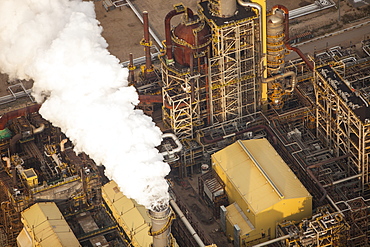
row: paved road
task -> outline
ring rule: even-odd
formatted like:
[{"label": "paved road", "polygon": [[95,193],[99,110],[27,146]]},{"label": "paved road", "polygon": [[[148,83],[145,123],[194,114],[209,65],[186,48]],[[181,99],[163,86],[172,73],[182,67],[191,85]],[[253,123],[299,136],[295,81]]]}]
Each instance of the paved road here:
[{"label": "paved road", "polygon": [[[358,49],[360,47],[359,43],[365,38],[370,37],[370,22],[361,27],[352,29],[342,33],[314,41],[298,46],[303,53],[308,53],[313,57],[314,51],[318,52],[324,50],[328,47],[328,48],[336,46],[348,47],[352,44],[357,44]],[[299,57],[295,52],[293,52],[285,58],[287,59],[293,59]]]}]

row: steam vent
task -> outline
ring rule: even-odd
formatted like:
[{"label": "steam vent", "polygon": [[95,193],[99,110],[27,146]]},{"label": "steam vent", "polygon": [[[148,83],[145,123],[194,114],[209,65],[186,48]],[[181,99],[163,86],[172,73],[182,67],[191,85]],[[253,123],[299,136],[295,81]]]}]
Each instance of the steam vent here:
[{"label": "steam vent", "polygon": [[370,247],[370,14],[369,1],[194,0],[181,2],[150,0],[104,0],[86,1],[78,0],[28,1],[0,0],[0,207],[0,247],[211,247]]}]

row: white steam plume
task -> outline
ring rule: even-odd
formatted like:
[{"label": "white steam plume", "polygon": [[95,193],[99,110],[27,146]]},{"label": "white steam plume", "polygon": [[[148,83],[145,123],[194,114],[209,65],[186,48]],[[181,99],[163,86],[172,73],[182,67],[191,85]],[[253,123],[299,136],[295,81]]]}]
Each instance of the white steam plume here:
[{"label": "white steam plume", "polygon": [[128,86],[127,80],[128,72],[121,67],[117,58],[109,54],[106,41],[101,36],[102,29],[96,19],[93,3],[80,0],[0,0],[0,70],[14,79],[34,79],[33,94],[38,102],[43,102],[40,112],[43,117],[62,129],[74,144],[76,152],[85,152],[98,164],[105,164],[107,176],[115,180],[123,193],[149,209],[168,202],[168,186],[164,178],[168,174],[170,169],[156,148],[161,142],[161,133],[150,118],[134,108],[138,101],[138,96],[134,88]]}]

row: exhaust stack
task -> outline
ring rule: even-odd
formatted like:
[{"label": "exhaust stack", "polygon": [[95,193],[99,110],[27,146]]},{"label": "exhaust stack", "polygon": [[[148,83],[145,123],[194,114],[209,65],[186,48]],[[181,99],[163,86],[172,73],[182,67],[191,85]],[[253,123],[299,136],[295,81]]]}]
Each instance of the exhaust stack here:
[{"label": "exhaust stack", "polygon": [[152,226],[149,232],[149,235],[153,236],[153,247],[164,247],[171,246],[170,243],[171,242],[170,233],[171,224],[174,217],[173,211],[171,209],[167,204],[165,208],[161,207],[157,210],[149,210],[148,212],[149,216],[152,220]]}]

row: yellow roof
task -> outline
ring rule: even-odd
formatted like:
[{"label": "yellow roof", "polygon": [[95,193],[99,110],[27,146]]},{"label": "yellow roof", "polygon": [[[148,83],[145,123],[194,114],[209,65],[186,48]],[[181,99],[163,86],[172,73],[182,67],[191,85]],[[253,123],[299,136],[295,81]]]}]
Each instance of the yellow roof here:
[{"label": "yellow roof", "polygon": [[233,186],[248,204],[255,213],[260,212],[272,206],[281,200],[286,199],[306,197],[312,197],[309,193],[267,140],[268,139],[259,139],[238,141],[212,155],[213,159],[223,171]]},{"label": "yellow roof", "polygon": [[47,247],[67,246],[74,247],[81,246],[78,241],[71,229],[58,208],[54,202],[41,202],[35,204],[21,212],[22,220],[26,228],[33,232],[34,236],[36,240],[40,245],[38,246]]},{"label": "yellow roof", "polygon": [[125,230],[126,234],[130,237],[133,242],[134,246],[150,246],[152,243],[152,237],[148,233],[151,221],[144,206],[138,204],[133,200],[128,198],[120,191],[116,182],[113,180],[103,186],[102,189],[103,196],[112,206],[111,210],[115,216],[121,218],[116,220],[122,222],[121,227]]},{"label": "yellow roof", "polygon": [[239,206],[235,203],[228,205],[227,208],[227,217],[229,222],[234,226],[234,225],[238,225],[240,229],[241,233],[240,235],[246,235],[255,229],[254,227],[247,217],[242,211]]}]

